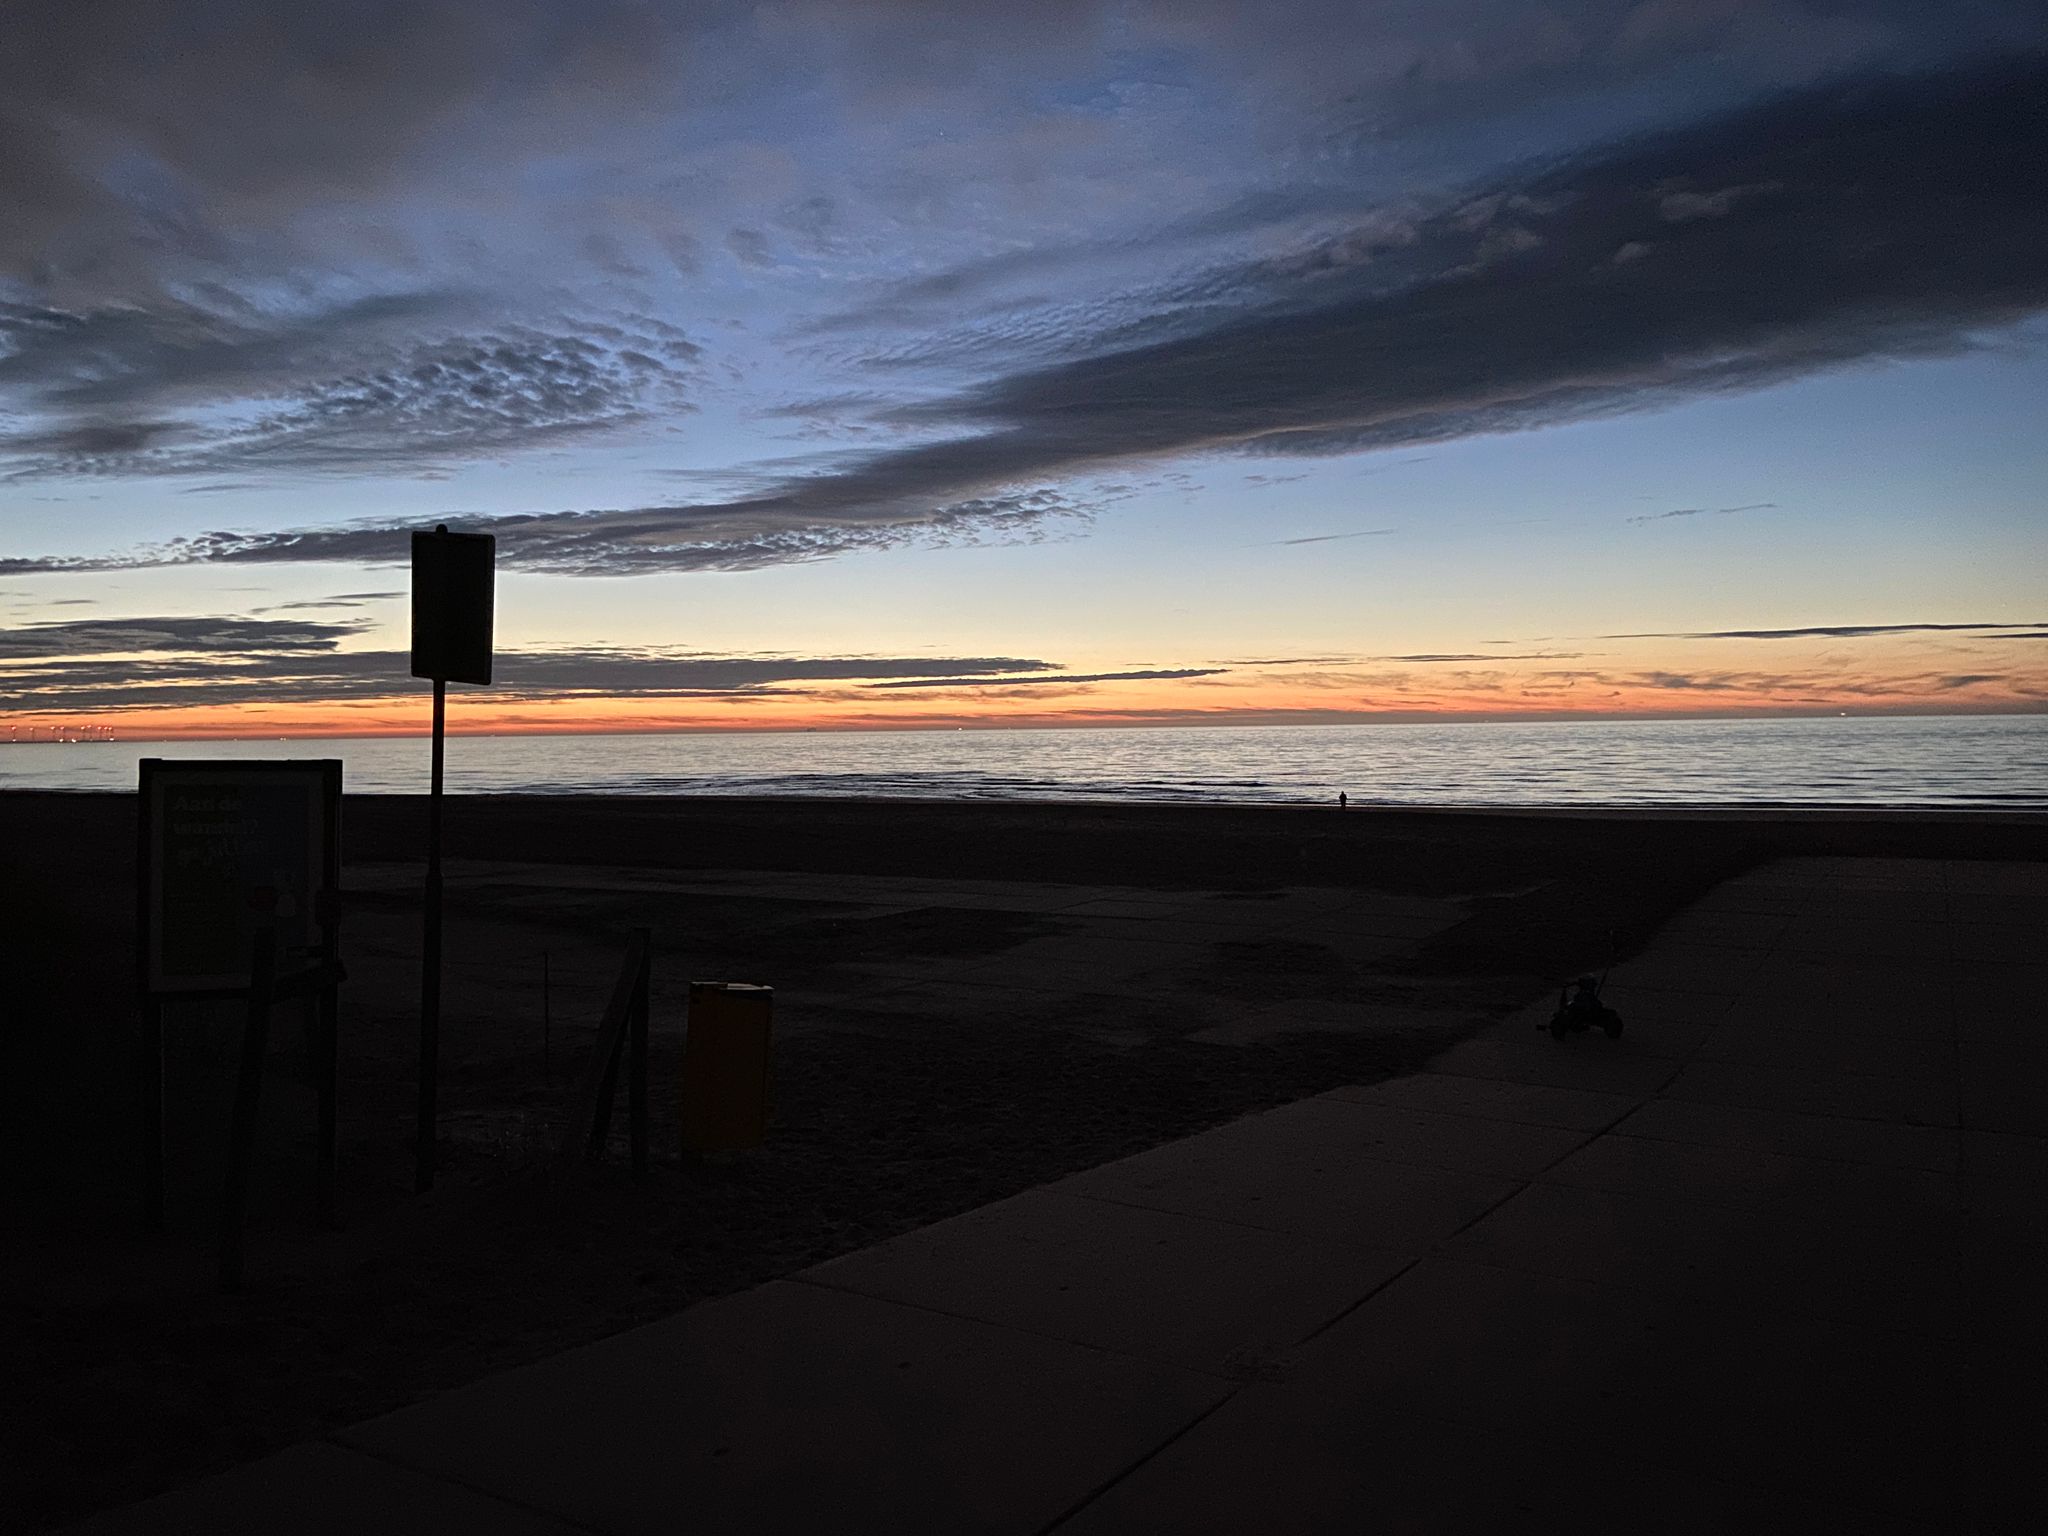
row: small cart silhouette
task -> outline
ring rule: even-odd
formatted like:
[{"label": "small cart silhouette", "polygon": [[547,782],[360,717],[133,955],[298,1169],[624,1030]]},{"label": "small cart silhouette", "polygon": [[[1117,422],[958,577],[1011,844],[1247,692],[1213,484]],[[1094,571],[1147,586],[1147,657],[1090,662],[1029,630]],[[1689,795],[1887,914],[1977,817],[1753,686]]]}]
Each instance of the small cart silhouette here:
[{"label": "small cart silhouette", "polygon": [[1602,1002],[1600,996],[1605,977],[1596,979],[1590,975],[1582,975],[1562,989],[1558,1006],[1548,1023],[1536,1025],[1538,1031],[1547,1030],[1556,1039],[1597,1027],[1611,1039],[1619,1039],[1624,1024],[1619,1013]]}]

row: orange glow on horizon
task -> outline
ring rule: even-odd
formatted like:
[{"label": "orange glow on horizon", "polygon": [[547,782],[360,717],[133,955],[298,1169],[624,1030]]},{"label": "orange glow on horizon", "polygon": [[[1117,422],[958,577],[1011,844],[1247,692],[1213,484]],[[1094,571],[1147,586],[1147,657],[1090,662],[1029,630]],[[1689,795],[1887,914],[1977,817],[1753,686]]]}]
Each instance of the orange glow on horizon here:
[{"label": "orange glow on horizon", "polygon": [[[668,700],[629,697],[522,699],[459,686],[449,691],[450,735],[879,730],[1572,719],[1667,719],[1849,714],[2021,713],[2048,710],[2048,675],[2007,674],[1992,682],[1945,688],[1924,672],[1896,678],[1846,678],[1792,688],[1744,683],[1740,675],[1703,683],[1653,683],[1615,678],[1580,687],[1582,681],[1411,674],[1400,676],[1246,674],[1156,683],[998,685],[921,690],[834,686],[800,693]],[[65,714],[19,714],[9,723],[22,735],[84,725],[106,727],[128,740],[173,740],[419,736],[428,730],[428,701],[423,693],[327,704],[192,705]]]}]

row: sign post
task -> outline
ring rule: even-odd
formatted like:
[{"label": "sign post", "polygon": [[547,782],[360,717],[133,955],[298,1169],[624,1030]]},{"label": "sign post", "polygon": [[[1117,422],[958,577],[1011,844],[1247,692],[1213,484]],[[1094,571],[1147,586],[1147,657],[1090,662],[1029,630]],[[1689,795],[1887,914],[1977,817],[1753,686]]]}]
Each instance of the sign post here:
[{"label": "sign post", "polygon": [[424,897],[419,1076],[416,1133],[416,1193],[431,1190],[434,1180],[437,1115],[442,927],[442,818],[446,684],[449,680],[490,685],[492,655],[494,536],[452,533],[442,524],[432,532],[412,535],[412,676],[433,680],[427,870]]}]

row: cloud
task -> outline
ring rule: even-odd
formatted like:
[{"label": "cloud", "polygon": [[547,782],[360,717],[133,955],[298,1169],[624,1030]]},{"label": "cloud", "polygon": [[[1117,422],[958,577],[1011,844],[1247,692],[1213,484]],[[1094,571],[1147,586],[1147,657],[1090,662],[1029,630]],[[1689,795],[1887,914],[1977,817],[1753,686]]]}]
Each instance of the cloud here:
[{"label": "cloud", "polygon": [[[2033,628],[2041,620],[2021,623],[1925,623],[1813,626],[1795,628],[1680,632],[1643,632],[1602,635],[1601,639],[1734,639],[1857,638],[1917,632],[1988,632],[1988,638],[2007,638],[1995,632]],[[2009,638],[2026,638],[2017,634]]]},{"label": "cloud", "polygon": [[381,231],[297,228],[305,216],[414,190],[483,200],[508,189],[530,157],[601,147],[639,108],[670,95],[689,64],[690,33],[636,0],[491,0],[426,0],[400,5],[354,0],[308,9],[247,0],[105,0],[87,7],[60,0],[14,0],[8,7],[8,46],[0,55],[0,199],[11,215],[0,231],[0,273],[134,301],[244,252],[345,233],[374,246]]},{"label": "cloud", "polygon": [[2008,674],[1954,674],[1940,677],[1934,685],[1939,691],[1952,691],[1990,683],[2008,682]]},{"label": "cloud", "polygon": [[[949,447],[954,462],[1080,464],[1096,457],[1225,448],[1328,454],[1530,427],[1662,404],[1876,358],[1961,350],[1974,328],[2004,324],[2048,304],[2048,277],[2034,256],[2048,230],[2036,169],[2048,150],[2048,127],[2033,106],[2048,83],[2048,62],[2033,58],[1924,78],[1830,87],[1503,182],[1419,222],[1389,271],[1370,259],[1203,333],[1007,377],[927,414],[1000,423],[998,432]],[[1672,187],[1774,182],[1781,190],[1736,201],[1724,217],[1666,226],[1657,208]],[[1604,259],[1637,232],[1656,231],[1656,258],[1615,271]],[[1238,289],[1260,299],[1277,291],[1269,266],[1238,272]],[[1534,242],[1491,255],[1486,240],[1510,228]]]},{"label": "cloud", "polygon": [[[285,8],[265,0],[10,0],[0,86],[0,271],[133,300],[256,249],[301,251],[346,238],[395,262],[413,253],[403,221],[347,217],[378,201],[492,207],[565,166],[600,166],[606,202],[652,251],[687,266],[705,235],[766,220],[816,242],[837,229],[842,208],[803,185],[784,186],[744,160],[762,193],[743,219],[730,208],[704,226],[687,216],[716,190],[695,135],[647,132],[693,118],[745,130],[744,146],[822,115],[827,134],[865,150],[888,128],[916,136],[918,155],[861,169],[907,211],[924,212],[946,182],[960,201],[1046,190],[1048,146],[1092,145],[1106,112],[1159,124],[1146,146],[1213,148],[1211,92],[1245,104],[1268,156],[1341,163],[1374,144],[1471,128],[1548,101],[1581,99],[1670,66],[1744,90],[1894,58],[1922,60],[2041,30],[2025,0],[1953,0],[1937,9],[1895,0],[1779,0],[1765,10],[1717,3],[1449,0],[1428,6],[1286,0],[1256,7],[1206,0],[956,0],[937,18],[926,0],[785,0],[773,6],[604,0],[346,0]],[[1242,188],[1223,205],[1238,221],[1303,200],[1293,189]],[[1073,176],[1051,190],[1124,201],[1143,178]],[[617,259],[613,230],[571,222],[564,248]],[[1146,62],[1136,78],[1104,79],[1100,61],[1118,52]],[[1707,203],[1748,177],[1672,190]],[[621,174],[650,136],[660,151],[637,178]]]},{"label": "cloud", "polygon": [[1660,216],[1669,223],[1680,223],[1703,218],[1721,218],[1729,215],[1739,200],[1750,197],[1763,196],[1782,190],[1781,185],[1773,181],[1724,187],[1707,193],[1684,191],[1669,193],[1658,202]]},{"label": "cloud", "polygon": [[1234,668],[1282,667],[1287,666],[1348,664],[1365,658],[1346,656],[1319,656],[1315,657],[1245,658],[1227,660],[1223,665]]},{"label": "cloud", "polygon": [[[1088,325],[1041,307],[1024,321],[1051,360],[896,409],[892,425],[930,437],[781,477],[740,497],[463,520],[497,533],[509,567],[580,574],[748,568],[928,540],[1032,536],[1100,504],[1075,483],[1122,465],[1196,454],[1336,455],[1584,420],[1886,359],[1952,354],[2048,305],[2043,55],[2028,52],[1914,76],[1840,79],[1699,122],[1486,178],[1428,204],[1378,205],[1363,173],[1302,198],[1326,225],[1349,202],[1348,227],[1284,240],[1101,305]],[[447,0],[408,15],[378,49],[339,48],[324,24],[237,11],[217,28],[223,47],[168,53],[160,80],[146,67],[163,38],[142,9],[94,26],[120,48],[90,70],[54,43],[99,56],[60,7],[34,6],[31,56],[60,62],[53,80],[16,66],[2,112],[24,150],[4,172],[35,211],[27,239],[81,271],[101,214],[131,237],[120,249],[148,267],[141,228],[198,250],[225,208],[253,228],[268,198],[293,211],[487,161],[424,156],[422,145],[502,123],[510,168],[566,125],[499,110],[543,70],[575,144],[599,141],[691,73],[693,39],[642,6],[599,4],[558,15],[527,0],[489,11]],[[497,326],[446,283],[337,299],[310,276],[292,305],[153,285],[146,303],[110,303],[99,298],[16,304],[3,368],[47,410],[78,415],[19,433],[16,470],[34,474],[423,467],[627,425],[681,405],[693,360],[578,325]],[[1331,43],[1254,45],[1241,62],[1261,78],[1373,72],[1372,104],[1411,125],[1458,101],[1596,68],[1622,24],[1587,13],[1481,31],[1443,24],[1389,63]],[[0,562],[0,573],[194,561],[401,560],[406,529],[388,525],[216,534],[102,560]],[[1031,85],[992,69],[946,79],[916,43],[916,11],[881,5],[875,30],[807,34],[794,11],[780,17],[787,48],[912,39],[913,66],[878,48],[862,84],[908,81],[959,102]],[[108,177],[134,142],[151,142],[165,176],[153,226],[140,193],[108,200]],[[1147,12],[1146,25],[1217,41],[1282,30],[1203,10]],[[1070,32],[988,12],[995,35],[1085,58],[1098,10]],[[1710,54],[1720,24],[1648,32],[1629,48]],[[787,226],[829,234],[793,186],[772,193]],[[1255,216],[1236,194],[1185,215],[1249,228]],[[260,101],[217,88],[236,59]],[[74,146],[54,126],[72,121],[108,138]],[[1997,35],[1981,18],[1954,25],[1957,37]],[[1802,47],[1826,35],[1800,7]],[[857,95],[903,109],[893,89]],[[348,111],[312,111],[327,91]]]},{"label": "cloud", "polygon": [[[450,335],[461,306],[444,295],[420,294],[337,305],[284,318],[168,300],[148,309],[75,312],[0,302],[0,388],[69,418],[63,425],[0,434],[0,473],[13,480],[67,476],[213,475],[264,472],[371,473],[417,469],[528,449],[686,411],[700,349],[665,322],[590,323],[551,332],[518,325]],[[204,490],[244,489],[246,481],[210,481]],[[422,341],[420,329],[444,333]]]},{"label": "cloud", "polygon": [[1180,668],[1085,674],[1060,674],[1040,676],[958,677],[908,679],[867,684],[870,689],[898,689],[964,687],[1014,687],[1020,685],[1075,685],[1114,681],[1182,679],[1218,675],[1226,669],[1220,668]]},{"label": "cloud", "polygon": [[143,653],[294,654],[335,652],[342,641],[360,632],[361,626],[343,623],[225,618],[171,617],[167,618],[91,619],[32,624],[0,632],[0,661],[36,657],[70,657]]},{"label": "cloud", "polygon": [[1705,516],[1724,516],[1765,509],[1773,509],[1778,505],[1773,502],[1763,502],[1723,508],[1684,508],[1658,513],[1632,516],[1625,520],[1631,524],[1642,524],[1669,519]]},{"label": "cloud", "polygon": [[255,613],[286,612],[365,607],[376,601],[401,599],[410,595],[403,591],[386,591],[340,594],[327,598],[294,601],[251,609]]},{"label": "cloud", "polygon": [[[354,626],[276,621],[170,619],[37,626],[0,635],[0,708],[70,714],[130,709],[260,704],[317,704],[407,696],[418,691],[406,651],[340,651],[334,647]],[[498,651],[492,699],[506,703],[575,699],[674,699],[804,695],[812,684],[862,683],[877,679],[932,679],[932,686],[975,685],[985,673],[994,681],[1015,681],[1014,673],[1047,671],[1055,664],[1034,658],[727,655],[646,648],[562,647]]]},{"label": "cloud", "polygon": [[1385,535],[1395,532],[1393,528],[1374,528],[1343,533],[1301,537],[1267,541],[1270,546],[1286,546],[1303,545]]},{"label": "cloud", "polygon": [[1658,689],[1719,691],[1732,689],[1740,686],[1735,680],[1724,676],[1685,674],[1659,670],[1642,674],[1638,680],[1642,685]]},{"label": "cloud", "polygon": [[1577,652],[1515,653],[1496,653],[1432,653],[1372,656],[1361,659],[1376,661],[1412,663],[1461,663],[1540,659],[1575,659],[1587,653]]},{"label": "cloud", "polygon": [[[1074,500],[1051,490],[1007,492],[934,506],[898,492],[854,500],[847,484],[828,477],[790,480],[782,490],[731,503],[652,506],[628,510],[529,514],[483,519],[447,519],[459,531],[492,532],[499,538],[498,563],[501,568],[573,575],[615,575],[684,570],[741,571],[911,545],[943,546],[967,542],[1040,541],[1085,512]],[[409,562],[412,527],[377,522],[276,532],[213,532],[120,556],[0,558],[0,575],[76,572],[209,563],[248,564],[332,562],[391,567]]]},{"label": "cloud", "polygon": [[[1835,85],[1499,181],[1419,221],[1389,270],[1368,259],[1305,280],[1257,262],[1218,279],[1244,311],[1198,333],[1003,376],[947,400],[903,410],[902,420],[969,434],[871,455],[747,502],[504,520],[494,526],[523,540],[555,530],[584,552],[548,568],[598,570],[661,566],[660,541],[740,516],[770,524],[748,558],[764,563],[839,550],[842,532],[1126,463],[1210,450],[1334,454],[1532,427],[1644,408],[1875,359],[1956,352],[1977,332],[2048,306],[2048,206],[2037,168],[2048,159],[2048,121],[2038,111],[2048,60],[2032,56],[1922,77]],[[1778,190],[1735,199],[1722,216],[1667,223],[1660,206],[1676,190],[1770,185]],[[296,535],[224,543],[210,558],[302,558],[334,543]],[[1654,257],[1617,270],[1606,258],[1630,238],[1655,239]]]},{"label": "cloud", "polygon": [[744,266],[757,269],[774,266],[773,250],[766,236],[759,230],[741,227],[728,232],[726,243],[734,258]]}]

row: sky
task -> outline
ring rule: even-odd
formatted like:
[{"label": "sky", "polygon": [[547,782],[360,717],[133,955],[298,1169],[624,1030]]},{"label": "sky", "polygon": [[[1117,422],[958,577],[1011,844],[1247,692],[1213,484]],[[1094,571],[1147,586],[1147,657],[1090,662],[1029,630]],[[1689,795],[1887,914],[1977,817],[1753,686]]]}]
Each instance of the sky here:
[{"label": "sky", "polygon": [[410,532],[438,524],[497,536],[495,685],[450,688],[450,728],[469,731],[1323,722],[1452,718],[2043,711],[2048,698],[2048,16],[2034,0],[1272,0],[962,1],[348,0],[295,8],[247,0],[10,0],[0,28],[0,705],[15,732],[89,723],[138,738],[418,732],[425,684],[408,676]]}]

